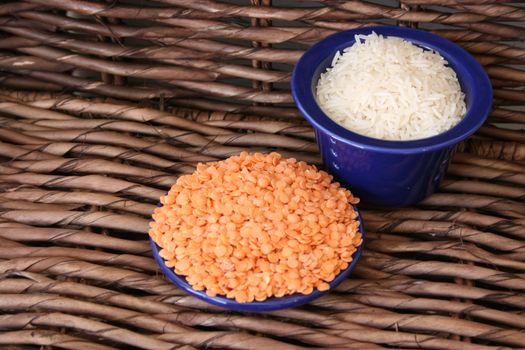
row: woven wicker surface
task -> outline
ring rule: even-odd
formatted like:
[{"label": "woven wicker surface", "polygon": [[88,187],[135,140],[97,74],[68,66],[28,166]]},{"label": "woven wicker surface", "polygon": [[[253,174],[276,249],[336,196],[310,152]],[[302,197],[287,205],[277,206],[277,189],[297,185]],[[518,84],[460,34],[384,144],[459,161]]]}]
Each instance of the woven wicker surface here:
[{"label": "woven wicker surface", "polygon": [[[521,42],[525,36],[525,2],[490,0],[339,1],[293,2],[262,0],[223,2],[206,0],[104,1],[26,0],[0,3],[0,276],[0,347],[15,349],[186,349],[201,348],[246,349],[355,348],[496,349],[525,347],[525,132],[506,128],[513,123],[525,123],[525,50]],[[336,31],[379,23],[425,28],[456,41],[476,56],[489,72],[495,88],[495,106],[487,124],[458,150],[441,190],[416,207],[393,210],[363,210],[368,242],[357,270],[336,291],[303,307],[261,315],[226,312],[184,294],[161,276],[150,254],[147,239],[148,218],[158,199],[181,174],[192,172],[196,163],[221,159],[245,150],[275,151],[314,163],[320,163],[312,130],[293,107],[288,85],[291,67],[307,46]]]}]

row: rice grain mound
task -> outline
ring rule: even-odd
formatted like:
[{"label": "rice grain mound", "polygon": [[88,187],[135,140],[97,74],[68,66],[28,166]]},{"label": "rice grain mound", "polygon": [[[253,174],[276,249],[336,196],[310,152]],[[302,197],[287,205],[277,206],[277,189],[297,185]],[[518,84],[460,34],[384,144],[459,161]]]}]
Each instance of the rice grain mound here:
[{"label": "rice grain mound", "polygon": [[411,140],[429,137],[445,132],[456,125],[466,113],[465,97],[462,92],[455,72],[447,66],[448,62],[439,54],[419,47],[405,40],[395,37],[385,37],[373,33],[369,35],[356,35],[354,45],[336,53],[331,66],[320,77],[317,86],[317,100],[322,109],[329,117],[342,126],[361,135],[387,140]]}]

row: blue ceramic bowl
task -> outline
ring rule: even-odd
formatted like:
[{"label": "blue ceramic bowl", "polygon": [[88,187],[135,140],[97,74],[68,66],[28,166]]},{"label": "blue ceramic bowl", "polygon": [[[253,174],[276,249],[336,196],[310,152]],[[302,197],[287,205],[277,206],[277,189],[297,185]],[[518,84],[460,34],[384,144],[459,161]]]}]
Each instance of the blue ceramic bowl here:
[{"label": "blue ceramic bowl", "polygon": [[[480,64],[465,50],[448,40],[428,32],[409,28],[378,26],[345,31],[325,38],[305,52],[294,68],[292,79],[292,92],[296,105],[307,120],[313,125],[325,167],[339,181],[346,186],[365,203],[377,206],[393,207],[415,204],[437,189],[449,163],[456,145],[474,133],[485,121],[490,111],[492,103],[492,89],[490,80]],[[362,136],[346,129],[330,119],[317,104],[315,90],[319,76],[329,67],[336,52],[353,45],[355,34],[369,34],[373,31],[384,36],[401,37],[423,48],[433,50],[442,55],[457,74],[462,90],[465,94],[467,111],[463,119],[453,128],[441,134],[423,139],[408,141],[388,141]]]},{"label": "blue ceramic bowl", "polygon": [[150,244],[154,258],[160,268],[166,277],[172,282],[187,293],[212,304],[232,310],[236,311],[257,312],[262,312],[278,310],[297,306],[305,304],[327,293],[341,283],[352,271],[355,267],[361,255],[364,246],[365,234],[361,218],[358,212],[358,219],[360,223],[360,231],[363,242],[354,253],[352,257],[352,261],[346,269],[340,272],[338,276],[330,283],[330,290],[322,292],[315,289],[311,294],[306,295],[298,293],[287,296],[270,298],[261,302],[239,303],[234,300],[219,296],[213,297],[208,296],[205,292],[193,289],[183,276],[179,276],[170,268],[166,266],[163,258],[159,254],[160,248],[150,237]]}]

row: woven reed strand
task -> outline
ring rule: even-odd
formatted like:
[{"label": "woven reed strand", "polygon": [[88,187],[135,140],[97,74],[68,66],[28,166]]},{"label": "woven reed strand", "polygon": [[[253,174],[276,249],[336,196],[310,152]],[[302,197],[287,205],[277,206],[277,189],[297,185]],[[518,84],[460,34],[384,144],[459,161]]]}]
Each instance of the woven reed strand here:
[{"label": "woven reed strand", "polygon": [[[0,345],[16,349],[178,349],[364,349],[403,348],[489,350],[525,347],[525,132],[507,129],[513,123],[524,123],[525,49],[513,41],[525,37],[525,28],[513,24],[525,21],[524,2],[495,0],[402,0],[397,6],[368,1],[337,1],[293,2],[284,6],[278,1],[260,0],[231,2],[170,0],[139,2],[29,0],[0,3],[0,317]],[[220,160],[245,150],[266,152],[276,150],[287,156],[321,165],[313,131],[293,106],[289,86],[291,69],[306,47],[336,31],[383,23],[423,28],[451,39],[469,51],[486,67],[495,88],[494,109],[486,125],[473,137],[461,144],[440,190],[415,207],[391,210],[361,209],[368,237],[366,251],[353,275],[330,294],[304,307],[261,314],[244,314],[228,312],[184,294],[161,276],[150,255],[147,237],[148,219],[157,201],[180,175],[191,173],[198,162]]]}]

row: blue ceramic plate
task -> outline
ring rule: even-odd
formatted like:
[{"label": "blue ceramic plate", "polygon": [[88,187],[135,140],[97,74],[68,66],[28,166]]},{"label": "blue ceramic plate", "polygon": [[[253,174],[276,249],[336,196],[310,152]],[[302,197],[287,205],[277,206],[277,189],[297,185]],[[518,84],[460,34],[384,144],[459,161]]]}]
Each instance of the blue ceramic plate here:
[{"label": "blue ceramic plate", "polygon": [[311,294],[306,295],[298,293],[278,298],[276,297],[270,298],[262,302],[239,303],[232,299],[218,296],[214,297],[210,297],[203,291],[194,290],[184,277],[178,275],[170,268],[166,266],[163,258],[159,254],[160,248],[150,237],[150,244],[155,260],[166,277],[176,285],[187,293],[212,304],[236,311],[263,312],[289,308],[305,304],[329,292],[342,282],[351,272],[355,267],[361,255],[364,246],[365,234],[361,218],[358,211],[358,219],[360,223],[360,231],[363,242],[358,248],[352,256],[353,260],[345,270],[341,271],[337,277],[330,283],[330,290],[322,292],[315,289]]}]

